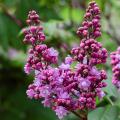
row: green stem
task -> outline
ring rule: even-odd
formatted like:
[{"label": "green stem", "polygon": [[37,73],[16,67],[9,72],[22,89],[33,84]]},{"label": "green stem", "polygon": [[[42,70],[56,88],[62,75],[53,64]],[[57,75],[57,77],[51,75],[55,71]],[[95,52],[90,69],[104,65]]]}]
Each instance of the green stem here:
[{"label": "green stem", "polygon": [[88,120],[87,117],[88,114],[86,113],[79,115],[82,117],[81,120]]},{"label": "green stem", "polygon": [[113,106],[114,104],[111,99],[107,96],[106,98],[111,105]]},{"label": "green stem", "polygon": [[84,114],[80,114],[75,111],[71,111],[73,114],[80,118],[80,120],[87,120],[87,114],[85,112]]},{"label": "green stem", "polygon": [[75,111],[71,111],[72,113],[81,119],[81,116],[76,112]]}]

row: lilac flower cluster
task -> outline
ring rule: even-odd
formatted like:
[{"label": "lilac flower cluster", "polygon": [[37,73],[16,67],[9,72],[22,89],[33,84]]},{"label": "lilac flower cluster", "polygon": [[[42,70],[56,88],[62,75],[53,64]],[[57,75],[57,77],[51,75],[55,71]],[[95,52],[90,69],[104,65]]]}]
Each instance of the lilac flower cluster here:
[{"label": "lilac flower cluster", "polygon": [[119,91],[120,89],[120,47],[118,47],[117,51],[113,52],[112,51],[110,58],[111,56],[111,65],[114,67],[112,68],[113,74],[112,82],[118,89]]},{"label": "lilac flower cluster", "polygon": [[[98,70],[96,65],[101,64],[106,62],[107,55],[107,51],[104,47],[103,49],[101,44],[94,39],[98,38],[101,34],[100,29],[100,12],[99,8],[95,2],[91,2],[85,15],[85,19],[82,25],[77,32],[82,39],[79,47],[73,48],[71,51],[72,56],[68,55],[63,63],[57,67],[53,67],[52,64],[56,64],[58,61],[58,52],[52,48],[48,48],[43,42],[45,38],[42,27],[38,24],[40,23],[39,18],[35,11],[30,11],[29,13],[27,22],[29,26],[28,28],[24,30],[25,37],[24,42],[33,46],[29,51],[29,56],[27,62],[25,66],[25,71],[28,75],[33,70],[35,74],[35,79],[32,84],[29,85],[27,92],[28,97],[31,98],[38,99],[42,98],[44,106],[51,107],[56,113],[61,120],[65,116],[70,112],[74,112],[74,114],[77,110],[90,109],[94,109],[96,106],[96,99],[97,95],[101,100],[105,94],[102,90],[103,87],[106,87],[106,83],[102,81],[107,78],[105,70]],[[74,63],[76,66],[72,67]]]},{"label": "lilac flower cluster", "polygon": [[100,10],[98,6],[95,2],[91,2],[89,5],[88,9],[86,11],[85,17],[84,15],[85,20],[82,24],[83,26],[78,29],[77,34],[82,37],[84,38],[84,37],[88,38],[86,37],[90,38],[88,37],[97,38],[101,36],[100,26],[101,28],[100,21],[101,17],[100,16]]},{"label": "lilac flower cluster", "polygon": [[53,63],[57,63],[58,59],[58,52],[51,47],[52,48],[48,48],[47,45],[41,43],[45,40],[45,36],[43,32],[43,27],[39,25],[40,23],[39,17],[36,13],[35,11],[30,11],[28,17],[27,22],[29,26],[29,27],[23,30],[24,34],[25,34],[24,43],[29,44],[33,45],[31,46],[33,47],[29,49],[29,56],[27,62],[27,64],[25,66],[25,71],[28,75],[29,74],[31,70],[38,70],[45,69],[48,65],[49,64]]},{"label": "lilac flower cluster", "polygon": [[89,6],[84,17],[85,19],[83,23],[82,22],[82,27],[78,28],[77,34],[79,35],[81,39],[80,46],[72,49],[71,53],[73,54],[74,58],[78,63],[75,67],[76,67],[75,72],[75,76],[78,80],[78,89],[76,86],[76,90],[79,90],[80,93],[79,98],[80,106],[79,104],[80,109],[92,108],[93,109],[95,108],[96,104],[95,98],[98,96],[101,99],[105,94],[102,90],[103,87],[106,87],[106,83],[102,81],[105,80],[107,77],[106,72],[103,70],[98,70],[96,67],[96,65],[100,64],[105,63],[108,55],[106,49],[102,47],[101,43],[97,42],[96,39],[97,38],[101,36],[100,27],[101,27],[100,22],[100,12],[99,8],[95,2],[91,2],[89,5]]}]

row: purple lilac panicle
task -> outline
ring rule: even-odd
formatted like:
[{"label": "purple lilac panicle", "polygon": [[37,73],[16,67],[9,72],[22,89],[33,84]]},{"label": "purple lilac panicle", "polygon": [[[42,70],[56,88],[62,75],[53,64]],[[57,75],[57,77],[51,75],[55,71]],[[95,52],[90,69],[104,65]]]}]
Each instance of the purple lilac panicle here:
[{"label": "purple lilac panicle", "polygon": [[[58,52],[53,48],[49,48],[42,42],[45,40],[45,36],[43,32],[43,28],[40,25],[40,21],[38,16],[35,11],[30,11],[29,13],[27,22],[29,26],[28,28],[24,30],[25,37],[23,42],[33,45],[29,51],[29,56],[27,62],[25,66],[25,71],[28,75],[33,70],[35,74],[35,79],[32,84],[29,85],[27,92],[28,97],[31,98],[38,99],[42,98],[44,106],[51,107],[56,113],[61,120],[65,116],[72,111],[76,112],[77,110],[90,109],[94,109],[96,106],[96,97],[103,98],[105,94],[102,90],[103,87],[106,87],[106,83],[102,81],[107,78],[105,70],[98,70],[96,65],[101,64],[106,62],[107,56],[107,51],[100,43],[96,41],[96,37],[97,38],[101,36],[100,26],[101,28],[100,21],[100,12],[99,8],[95,2],[91,2],[86,12],[84,22],[82,23],[82,27],[78,28],[77,34],[79,35],[81,39],[80,46],[72,49],[71,52],[72,56],[68,55],[63,63],[57,67],[50,66],[57,63],[58,59]],[[74,67],[70,64],[78,62]]]},{"label": "purple lilac panicle", "polygon": [[82,39],[80,43],[80,46],[72,49],[71,53],[73,54],[74,58],[74,60],[78,62],[78,63],[76,66],[75,72],[75,76],[74,76],[79,82],[78,86],[76,88],[77,91],[80,90],[79,94],[79,99],[78,101],[80,110],[81,109],[85,109],[90,108],[94,109],[96,107],[95,98],[98,96],[101,100],[103,96],[104,98],[105,93],[102,90],[103,87],[106,87],[106,83],[102,81],[105,80],[107,77],[106,72],[103,70],[98,70],[96,66],[96,65],[105,63],[108,55],[106,49],[102,47],[102,44],[96,41],[97,38],[101,36],[100,14],[100,10],[98,6],[95,2],[90,2],[89,6],[84,17],[84,22],[82,23],[82,27],[79,27],[77,32],[78,36]]},{"label": "purple lilac panicle", "polygon": [[113,74],[112,82],[118,89],[119,91],[120,89],[120,47],[118,47],[117,51],[113,52],[112,51],[110,58],[111,56],[111,65],[114,67],[112,68]]}]

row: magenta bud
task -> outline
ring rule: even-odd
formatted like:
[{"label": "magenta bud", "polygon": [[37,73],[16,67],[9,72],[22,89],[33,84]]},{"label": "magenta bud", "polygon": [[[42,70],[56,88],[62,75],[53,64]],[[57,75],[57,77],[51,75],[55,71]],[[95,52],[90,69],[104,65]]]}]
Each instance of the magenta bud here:
[{"label": "magenta bud", "polygon": [[30,29],[31,32],[35,33],[37,28],[36,26],[31,26]]},{"label": "magenta bud", "polygon": [[83,30],[83,35],[86,36],[87,36],[88,32],[87,30]]},{"label": "magenta bud", "polygon": [[45,39],[45,35],[41,35],[40,37],[40,41],[44,41]]},{"label": "magenta bud", "polygon": [[85,18],[89,18],[91,15],[88,11],[85,15]]}]

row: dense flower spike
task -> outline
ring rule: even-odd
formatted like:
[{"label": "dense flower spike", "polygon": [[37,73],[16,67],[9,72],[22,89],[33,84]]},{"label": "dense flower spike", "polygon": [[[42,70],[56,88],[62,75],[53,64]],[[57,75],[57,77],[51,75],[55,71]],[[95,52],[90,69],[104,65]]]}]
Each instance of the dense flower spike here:
[{"label": "dense flower spike", "polygon": [[[25,35],[24,42],[32,45],[32,47],[29,51],[29,56],[27,62],[25,66],[25,72],[28,74],[33,70],[35,74],[35,79],[33,83],[29,85],[27,92],[28,97],[31,98],[38,99],[42,98],[44,106],[51,107],[56,113],[60,119],[61,119],[70,112],[74,113],[78,110],[83,110],[94,109],[96,106],[96,99],[97,95],[101,100],[105,94],[101,89],[106,86],[106,83],[102,81],[107,78],[105,70],[98,70],[96,66],[97,64],[101,64],[106,62],[107,55],[107,51],[100,43],[96,41],[96,38],[100,37],[101,34],[100,29],[100,10],[95,2],[91,2],[85,15],[85,19],[82,25],[84,25],[78,29],[77,33],[82,39],[79,46],[71,50],[72,56],[68,55],[63,63],[57,67],[52,67],[51,63],[52,64],[56,64],[58,60],[58,52],[52,48],[48,48],[47,45],[41,43],[45,40],[45,36],[42,28],[39,24],[40,23],[39,18],[35,11],[30,11],[29,13],[27,22],[29,26],[28,28],[24,30]],[[73,68],[73,64],[75,65]]]},{"label": "dense flower spike", "polygon": [[86,11],[85,17],[84,15],[85,20],[82,24],[83,26],[78,29],[77,34],[82,37],[85,38],[86,37],[87,38],[91,37],[92,38],[97,38],[101,36],[101,34],[100,27],[101,29],[100,20],[100,10],[98,6],[95,2],[91,2],[89,5],[88,9]]},{"label": "dense flower spike", "polygon": [[118,88],[119,91],[120,89],[120,47],[118,47],[117,51],[113,52],[112,51],[110,58],[111,56],[111,63],[113,67],[112,69],[113,73],[112,83]]},{"label": "dense flower spike", "polygon": [[80,109],[91,108],[95,108],[96,105],[95,100],[96,96],[97,96],[101,99],[105,94],[102,90],[103,87],[106,87],[106,83],[102,81],[105,80],[107,78],[106,73],[104,70],[98,70],[96,66],[94,65],[105,63],[107,58],[107,51],[104,47],[103,49],[101,43],[97,42],[96,39],[97,38],[101,36],[101,34],[100,27],[101,29],[100,20],[100,10],[96,3],[95,2],[91,2],[89,5],[89,6],[84,17],[85,19],[83,23],[82,22],[82,27],[78,28],[77,34],[79,35],[81,39],[80,46],[76,48],[73,48],[71,52],[74,56],[74,60],[77,61],[78,61],[78,63],[76,67],[76,77],[78,78],[79,84],[78,86],[80,90],[80,95],[79,99],[80,105]]},{"label": "dense flower spike", "polygon": [[36,25],[40,23],[39,16],[36,12],[37,11],[31,10],[33,11],[30,11],[28,15],[28,19],[26,21],[28,25]]},{"label": "dense flower spike", "polygon": [[28,75],[32,69],[35,70],[41,71],[40,70],[45,68],[46,66],[47,68],[47,64],[56,63],[58,59],[57,56],[58,56],[58,52],[52,48],[48,48],[47,45],[41,43],[45,40],[45,35],[44,35],[42,26],[40,26],[40,22],[39,17],[36,13],[35,11],[30,11],[28,15],[28,17],[27,22],[29,26],[28,28],[23,30],[24,34],[25,34],[24,43],[29,44],[33,45],[32,46],[32,47],[29,51],[29,56],[27,62],[27,64],[25,66],[25,71]]}]

